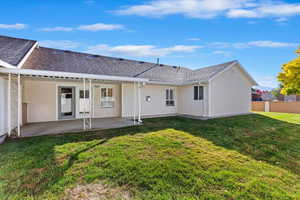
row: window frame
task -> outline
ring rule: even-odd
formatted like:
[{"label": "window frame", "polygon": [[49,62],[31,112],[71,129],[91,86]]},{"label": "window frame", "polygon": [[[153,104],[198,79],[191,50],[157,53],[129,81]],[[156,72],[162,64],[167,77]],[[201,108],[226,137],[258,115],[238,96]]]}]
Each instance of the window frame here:
[{"label": "window frame", "polygon": [[165,102],[166,106],[175,106],[175,89],[173,88],[167,88],[165,91]]},{"label": "window frame", "polygon": [[194,97],[194,101],[200,101],[204,100],[204,86],[200,85],[196,85],[193,87]]},{"label": "window frame", "polygon": [[[100,104],[101,108],[114,108],[115,104],[114,93],[114,87],[112,86],[106,86],[104,87],[100,87]],[[105,95],[103,98],[103,94],[102,92],[104,88],[105,90]],[[111,96],[109,96],[109,90],[111,90]]]}]

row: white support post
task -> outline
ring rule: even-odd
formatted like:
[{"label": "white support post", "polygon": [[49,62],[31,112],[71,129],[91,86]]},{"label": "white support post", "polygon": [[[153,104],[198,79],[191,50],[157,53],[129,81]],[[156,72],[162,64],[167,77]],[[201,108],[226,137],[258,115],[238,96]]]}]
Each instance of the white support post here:
[{"label": "white support post", "polygon": [[11,136],[11,75],[9,72],[8,77],[8,136]]},{"label": "white support post", "polygon": [[92,95],[92,81],[90,78],[89,83],[89,128],[92,129],[92,100],[93,102]]},{"label": "white support post", "polygon": [[85,114],[86,110],[85,109],[86,103],[85,99],[86,101],[85,89],[86,91],[86,81],[84,77],[83,82],[83,96],[84,102],[83,106],[84,104],[83,115],[83,129],[86,130],[86,123],[85,116],[86,112]]},{"label": "white support post", "polygon": [[21,83],[20,83],[21,81],[20,74],[18,74],[18,81],[17,79],[18,85],[18,100],[17,105],[18,103],[17,108],[18,108],[17,110],[18,114],[17,121],[18,125],[17,123],[17,134],[19,138],[21,135],[20,129],[21,121]]},{"label": "white support post", "polygon": [[136,84],[137,83],[133,82],[133,97],[134,95],[133,104],[133,116],[134,126],[136,123]]},{"label": "white support post", "polygon": [[140,82],[138,82],[138,123],[141,123],[142,122],[141,117],[141,87],[142,87]]}]

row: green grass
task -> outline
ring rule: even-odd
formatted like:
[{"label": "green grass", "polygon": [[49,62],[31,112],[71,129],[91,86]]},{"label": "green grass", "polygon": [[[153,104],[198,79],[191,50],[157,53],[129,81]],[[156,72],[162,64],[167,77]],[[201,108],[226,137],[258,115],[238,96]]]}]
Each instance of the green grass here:
[{"label": "green grass", "polygon": [[294,114],[266,113],[257,114],[202,121],[176,117],[153,119],[147,119],[143,126],[108,130],[99,132],[50,136],[11,140],[0,146],[0,199],[59,199],[65,195],[66,190],[81,185],[103,182],[114,188],[122,187],[131,194],[131,199],[230,199],[300,199],[300,115]]}]

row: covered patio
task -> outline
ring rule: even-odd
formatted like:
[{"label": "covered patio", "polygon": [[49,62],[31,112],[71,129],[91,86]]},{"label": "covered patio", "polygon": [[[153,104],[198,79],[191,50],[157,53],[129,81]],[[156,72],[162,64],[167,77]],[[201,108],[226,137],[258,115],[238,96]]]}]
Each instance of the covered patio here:
[{"label": "covered patio", "polygon": [[[74,120],[70,120],[58,121],[47,122],[29,123],[21,127],[21,137],[29,137],[45,135],[49,135],[65,133],[83,132],[83,127],[82,120],[78,119]],[[97,119],[92,119],[93,123],[91,129],[88,131],[101,130],[115,128],[120,128],[124,127],[133,126],[135,125],[133,121],[133,120],[121,118],[95,118]]]},{"label": "covered patio", "polygon": [[[8,136],[27,137],[43,135],[77,132],[81,132],[89,130],[97,130],[123,127],[137,125],[141,123],[141,87],[148,79],[114,76],[98,75],[62,72],[42,71],[38,70],[18,69],[0,69],[0,73],[3,77],[7,77],[7,118]],[[122,103],[121,99],[123,94],[121,88],[121,83],[132,83],[133,94],[133,103],[132,116],[130,119],[122,117]],[[120,95],[116,101],[106,103],[109,99],[106,97],[99,100],[99,95],[105,94],[109,96],[110,91],[106,90],[103,92],[100,85],[113,85],[115,92],[110,92]],[[75,88],[71,93],[63,94],[58,91],[62,88]],[[120,108],[117,113],[110,114],[111,106]],[[60,113],[66,113],[66,117],[61,117]],[[30,84],[34,84],[34,91]],[[52,103],[47,103],[50,99]],[[50,87],[43,87],[46,85]]]}]

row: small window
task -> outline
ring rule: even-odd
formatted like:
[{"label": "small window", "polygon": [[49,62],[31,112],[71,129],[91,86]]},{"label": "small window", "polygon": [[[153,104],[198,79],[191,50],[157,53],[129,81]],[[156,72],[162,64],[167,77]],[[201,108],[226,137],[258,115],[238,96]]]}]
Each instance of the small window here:
[{"label": "small window", "polygon": [[204,91],[203,86],[194,86],[194,100],[203,100],[204,95]]},{"label": "small window", "polygon": [[114,107],[113,89],[114,88],[101,88],[101,101],[100,99],[101,107],[104,108],[110,108]]},{"label": "small window", "polygon": [[166,89],[166,106],[175,106],[174,94],[174,90],[172,89]]},{"label": "small window", "polygon": [[[83,99],[84,97],[84,90],[80,90],[80,98]],[[85,90],[85,98],[88,99],[89,97],[89,90]]]}]

